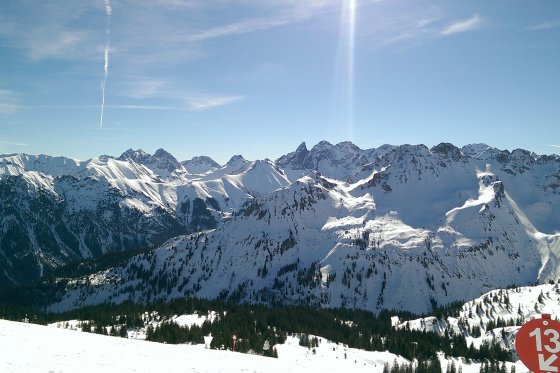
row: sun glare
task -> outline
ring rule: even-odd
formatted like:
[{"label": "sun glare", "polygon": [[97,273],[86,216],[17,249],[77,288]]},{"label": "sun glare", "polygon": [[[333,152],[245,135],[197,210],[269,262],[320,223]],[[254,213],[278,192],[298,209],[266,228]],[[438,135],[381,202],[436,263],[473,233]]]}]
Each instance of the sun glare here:
[{"label": "sun glare", "polygon": [[349,140],[353,140],[354,134],[354,63],[355,41],[356,8],[356,0],[345,0],[343,3],[343,7],[341,23],[341,32],[345,33],[347,38],[346,61],[346,72],[345,76],[346,82],[346,107],[347,117],[346,119],[347,133]]},{"label": "sun glare", "polygon": [[356,0],[347,0],[348,7],[350,12],[353,13],[355,12],[356,6]]}]

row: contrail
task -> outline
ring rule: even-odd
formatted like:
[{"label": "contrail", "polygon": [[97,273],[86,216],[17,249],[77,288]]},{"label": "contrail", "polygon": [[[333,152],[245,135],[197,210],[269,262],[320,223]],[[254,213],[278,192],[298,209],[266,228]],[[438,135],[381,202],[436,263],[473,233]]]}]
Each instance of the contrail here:
[{"label": "contrail", "polygon": [[107,17],[106,38],[106,42],[104,52],[104,78],[102,82],[102,98],[100,120],[100,127],[103,127],[103,121],[105,101],[105,92],[107,79],[109,71],[109,61],[110,39],[111,20],[112,10],[110,0],[105,0],[105,10]]}]

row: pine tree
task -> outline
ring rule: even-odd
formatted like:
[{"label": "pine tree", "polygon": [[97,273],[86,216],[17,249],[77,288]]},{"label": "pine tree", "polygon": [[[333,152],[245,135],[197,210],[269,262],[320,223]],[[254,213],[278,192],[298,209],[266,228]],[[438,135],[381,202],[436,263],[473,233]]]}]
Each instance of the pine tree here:
[{"label": "pine tree", "polygon": [[451,364],[448,364],[447,371],[447,373],[457,373],[456,366],[454,361],[452,361]]},{"label": "pine tree", "polygon": [[500,373],[507,373],[507,369],[505,363],[506,362],[502,362],[499,372]]},{"label": "pine tree", "polygon": [[127,328],[126,325],[122,325],[119,330],[119,336],[123,338],[128,338]]},{"label": "pine tree", "polygon": [[154,329],[152,325],[151,324],[147,327],[146,332],[146,340],[151,341],[153,340],[154,333]]},{"label": "pine tree", "polygon": [[441,373],[442,371],[441,363],[440,362],[438,357],[437,356],[432,360],[431,367],[431,372],[436,373]]},{"label": "pine tree", "polygon": [[390,370],[389,363],[387,362],[384,364],[383,373],[390,373]]}]

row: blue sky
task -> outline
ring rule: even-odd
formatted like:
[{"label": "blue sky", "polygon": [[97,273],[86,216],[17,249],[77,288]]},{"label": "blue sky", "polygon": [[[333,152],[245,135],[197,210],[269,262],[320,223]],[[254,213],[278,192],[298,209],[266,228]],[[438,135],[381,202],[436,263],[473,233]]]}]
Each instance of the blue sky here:
[{"label": "blue sky", "polygon": [[[309,147],[324,139],[334,143],[350,140],[364,149],[387,144],[421,143],[431,146],[444,141],[460,146],[480,141],[502,149],[525,148],[541,154],[560,153],[560,3],[556,1],[505,1],[293,0],[60,0],[54,1],[20,0],[0,4],[0,153],[41,153],[86,159],[103,154],[118,155],[128,148],[141,148],[150,153],[163,146],[180,160],[206,154],[223,163],[236,153],[251,159],[274,158],[291,151],[305,140]],[[101,114],[103,81],[106,87],[102,123]]]}]

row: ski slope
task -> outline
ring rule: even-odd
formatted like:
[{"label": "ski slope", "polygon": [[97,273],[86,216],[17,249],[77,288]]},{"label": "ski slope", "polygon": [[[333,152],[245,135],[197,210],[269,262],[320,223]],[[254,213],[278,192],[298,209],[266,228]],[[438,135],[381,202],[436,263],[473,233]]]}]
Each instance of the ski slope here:
[{"label": "ski slope", "polygon": [[[105,372],[189,372],[193,373],[214,372],[268,372],[319,372],[323,373],[351,371],[356,372],[382,373],[385,363],[393,364],[395,360],[400,364],[407,363],[406,359],[387,352],[369,352],[348,348],[343,345],[329,342],[321,338],[315,352],[299,345],[299,338],[289,336],[285,343],[276,346],[279,355],[278,359],[226,351],[208,350],[202,345],[170,345],[123,338],[105,336],[31,324],[0,320],[0,350],[2,354],[0,361],[0,372],[6,373],[13,372]],[[464,364],[460,359],[454,359],[456,366],[461,368],[464,373],[478,373],[481,364]],[[515,365],[517,373],[528,372],[519,361]],[[451,361],[440,357],[443,372]],[[508,362],[508,370],[512,364]]]},{"label": "ski slope", "polygon": [[321,372],[338,372],[349,370],[356,372],[382,372],[384,363],[393,361],[406,362],[402,358],[387,352],[367,352],[349,348],[322,340],[314,355],[310,349],[299,346],[299,339],[290,336],[285,344],[277,346],[278,359],[226,351],[208,350],[202,345],[169,345],[136,340],[105,336],[31,324],[0,320],[0,350],[2,354],[0,361],[0,371],[4,373],[9,372],[184,372]]}]

